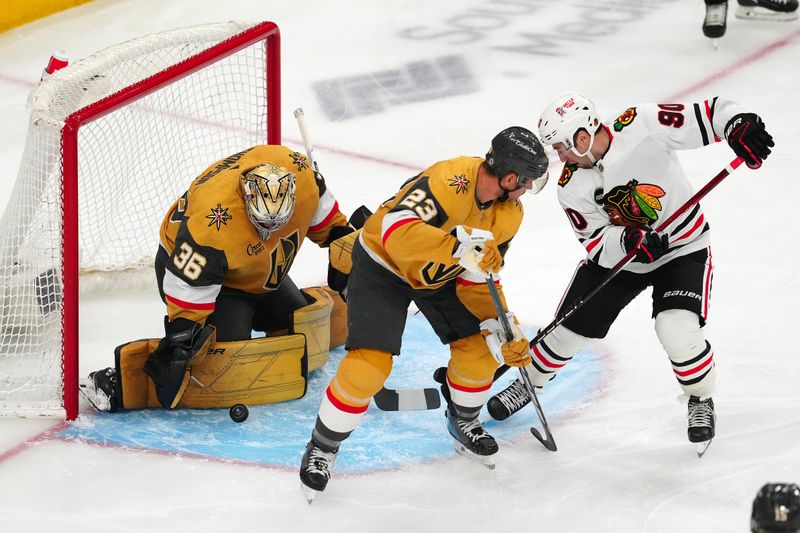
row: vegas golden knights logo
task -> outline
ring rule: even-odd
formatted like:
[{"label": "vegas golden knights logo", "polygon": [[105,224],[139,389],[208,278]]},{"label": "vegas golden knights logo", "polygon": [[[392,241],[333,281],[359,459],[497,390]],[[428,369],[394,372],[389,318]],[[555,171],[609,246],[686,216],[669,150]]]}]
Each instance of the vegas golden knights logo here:
[{"label": "vegas golden knights logo", "polygon": [[443,283],[456,278],[460,274],[464,271],[464,268],[458,265],[446,266],[440,263],[430,262],[423,267],[421,271],[421,279],[428,285],[435,285]]},{"label": "vegas golden knights logo", "polygon": [[297,253],[299,240],[299,230],[296,230],[286,237],[281,237],[270,252],[271,262],[271,270],[264,285],[264,289],[273,290],[278,288],[288,273]]}]

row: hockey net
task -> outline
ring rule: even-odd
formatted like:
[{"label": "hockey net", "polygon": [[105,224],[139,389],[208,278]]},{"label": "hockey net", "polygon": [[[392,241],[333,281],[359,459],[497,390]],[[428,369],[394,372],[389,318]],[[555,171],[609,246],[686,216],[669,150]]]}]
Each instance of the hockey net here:
[{"label": "hockey net", "polygon": [[131,283],[156,283],[152,265],[157,248],[159,224],[170,205],[184,192],[190,181],[212,162],[256,144],[280,144],[280,104],[279,31],[274,23],[245,24],[230,22],[174,30],[140,38],[109,48],[55,73],[32,92],[29,99],[30,122],[20,170],[0,227],[0,416],[78,416],[78,295],[90,285],[129,287]]}]

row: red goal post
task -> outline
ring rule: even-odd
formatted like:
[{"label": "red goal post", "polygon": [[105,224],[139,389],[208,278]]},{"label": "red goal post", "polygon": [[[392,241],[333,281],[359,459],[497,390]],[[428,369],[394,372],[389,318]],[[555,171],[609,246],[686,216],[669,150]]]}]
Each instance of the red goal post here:
[{"label": "red goal post", "polygon": [[55,73],[34,90],[29,99],[30,123],[20,171],[0,228],[0,416],[63,416],[73,420],[78,414],[79,297],[91,278],[104,279],[125,273],[142,272],[155,284],[152,268],[162,216],[194,177],[212,162],[256,144],[280,144],[280,33],[274,22],[248,24],[229,22],[173,30],[136,39],[109,48]]}]

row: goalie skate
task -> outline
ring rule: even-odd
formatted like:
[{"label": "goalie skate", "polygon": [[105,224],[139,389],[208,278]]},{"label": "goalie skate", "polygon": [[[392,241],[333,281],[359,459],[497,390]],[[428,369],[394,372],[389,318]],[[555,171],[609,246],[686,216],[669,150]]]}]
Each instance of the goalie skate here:
[{"label": "goalie skate", "polygon": [[118,404],[116,396],[116,384],[117,378],[115,368],[110,367],[105,369],[90,373],[88,378],[82,378],[79,382],[79,395],[98,411],[118,412]]}]

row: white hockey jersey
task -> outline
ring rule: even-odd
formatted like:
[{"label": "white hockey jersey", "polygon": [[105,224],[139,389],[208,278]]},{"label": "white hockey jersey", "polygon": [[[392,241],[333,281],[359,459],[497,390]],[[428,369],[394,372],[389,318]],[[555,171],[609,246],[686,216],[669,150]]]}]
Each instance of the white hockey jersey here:
[{"label": "white hockey jersey", "polygon": [[[723,140],[725,124],[735,115],[743,111],[737,103],[723,98],[713,98],[702,102],[689,104],[644,104],[629,108],[615,119],[603,125],[611,140],[607,154],[589,170],[573,164],[565,164],[558,185],[558,198],[569,219],[575,233],[587,252],[588,258],[603,267],[611,268],[626,255],[621,236],[626,225],[648,225],[655,229],[693,195],[694,191],[679,162],[675,150],[699,148]],[[708,247],[710,240],[710,228],[700,206],[696,204],[662,230],[669,234],[670,251],[657,261],[649,264],[630,262],[624,269],[636,273],[650,272],[672,259]]]}]

